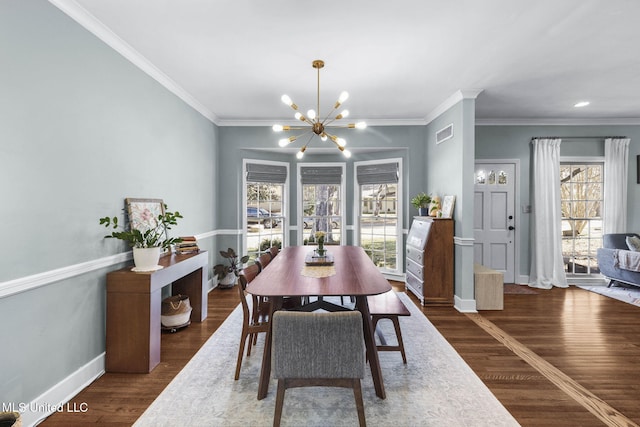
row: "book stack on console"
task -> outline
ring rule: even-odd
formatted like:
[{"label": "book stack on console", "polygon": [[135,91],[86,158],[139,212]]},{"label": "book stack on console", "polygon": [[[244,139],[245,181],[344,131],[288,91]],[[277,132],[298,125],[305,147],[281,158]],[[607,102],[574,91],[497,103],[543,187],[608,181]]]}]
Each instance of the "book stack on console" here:
[{"label": "book stack on console", "polygon": [[199,248],[197,244],[196,238],[193,236],[189,236],[185,237],[181,237],[182,242],[175,244],[175,250],[177,254],[184,254],[195,253],[199,252]]}]

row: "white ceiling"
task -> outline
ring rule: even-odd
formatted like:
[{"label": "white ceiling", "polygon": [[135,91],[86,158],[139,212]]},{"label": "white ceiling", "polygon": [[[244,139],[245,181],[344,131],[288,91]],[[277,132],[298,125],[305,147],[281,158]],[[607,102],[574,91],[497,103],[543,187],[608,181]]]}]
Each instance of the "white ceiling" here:
[{"label": "white ceiling", "polygon": [[[341,90],[348,90],[351,96],[345,104],[354,120],[366,120],[371,124],[411,124],[428,122],[444,103],[460,94],[479,92],[476,109],[478,123],[640,123],[640,2],[635,0],[393,0],[326,0],[322,2],[281,0],[49,0],[144,69],[219,125],[264,125],[290,118],[292,111],[279,100],[285,92],[305,111],[316,106],[316,70],[310,65],[313,59],[323,59],[326,64],[321,73],[321,112],[328,112]],[[590,100],[588,108],[573,108],[576,101]]]}]

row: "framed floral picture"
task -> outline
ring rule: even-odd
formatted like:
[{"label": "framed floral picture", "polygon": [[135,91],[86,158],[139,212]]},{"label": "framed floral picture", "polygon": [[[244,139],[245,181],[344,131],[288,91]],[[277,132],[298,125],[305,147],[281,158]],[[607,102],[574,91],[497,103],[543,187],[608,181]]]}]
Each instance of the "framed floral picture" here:
[{"label": "framed floral picture", "polygon": [[442,210],[442,217],[445,218],[451,218],[453,217],[453,213],[455,202],[455,196],[451,195],[449,196],[444,196],[443,198],[442,207],[441,212]]},{"label": "framed floral picture", "polygon": [[125,198],[126,210],[128,216],[130,228],[142,231],[144,231],[150,228],[155,228],[157,224],[157,220],[158,216],[164,214],[164,204],[162,199],[153,199]]}]

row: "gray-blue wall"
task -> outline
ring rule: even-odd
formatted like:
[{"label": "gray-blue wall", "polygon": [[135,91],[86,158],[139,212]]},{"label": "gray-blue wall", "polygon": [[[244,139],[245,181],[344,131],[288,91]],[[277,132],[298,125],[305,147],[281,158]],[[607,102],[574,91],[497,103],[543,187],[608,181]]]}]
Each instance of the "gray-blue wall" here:
[{"label": "gray-blue wall", "polygon": [[[476,158],[481,159],[520,159],[520,168],[519,185],[517,189],[520,193],[520,204],[525,205],[531,204],[531,180],[530,176],[531,156],[531,139],[535,137],[556,136],[564,139],[561,145],[561,156],[604,156],[604,136],[625,136],[631,138],[629,153],[628,200],[628,230],[637,232],[640,228],[640,185],[636,184],[636,156],[640,154],[640,126],[614,126],[610,125],[570,126],[563,126],[476,126]],[[520,261],[519,270],[516,275],[528,276],[530,271],[530,214],[522,213],[521,206],[517,206],[516,211],[520,216],[519,237]]]},{"label": "gray-blue wall", "polygon": [[[106,230],[98,224],[98,217],[121,214],[125,197],[161,198],[174,210],[179,210],[185,217],[173,231],[174,235],[213,234],[215,205],[213,190],[218,185],[214,167],[218,140],[216,126],[45,0],[8,0],[0,3],[0,175],[2,212],[0,224],[3,243],[0,247],[0,291],[9,283],[36,275],[87,263],[129,250],[122,242],[102,239]],[[117,264],[0,298],[0,343],[0,402],[30,402],[105,351],[105,273],[122,265]],[[213,238],[208,238],[200,244],[206,249],[213,249]]]}]

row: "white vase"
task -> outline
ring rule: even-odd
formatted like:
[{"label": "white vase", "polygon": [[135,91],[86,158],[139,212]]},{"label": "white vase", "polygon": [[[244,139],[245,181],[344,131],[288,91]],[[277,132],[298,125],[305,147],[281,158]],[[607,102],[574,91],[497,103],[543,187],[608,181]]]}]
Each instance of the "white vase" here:
[{"label": "white vase", "polygon": [[134,266],[134,271],[154,271],[163,268],[157,264],[160,256],[161,247],[151,247],[149,248],[133,248],[133,255],[135,267]]},{"label": "white vase", "polygon": [[233,272],[229,272],[224,278],[220,280],[218,286],[223,289],[228,288],[230,288],[234,286],[237,278],[236,276]]}]

